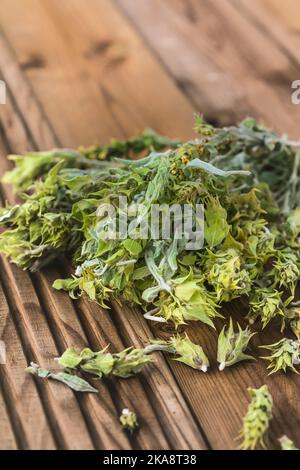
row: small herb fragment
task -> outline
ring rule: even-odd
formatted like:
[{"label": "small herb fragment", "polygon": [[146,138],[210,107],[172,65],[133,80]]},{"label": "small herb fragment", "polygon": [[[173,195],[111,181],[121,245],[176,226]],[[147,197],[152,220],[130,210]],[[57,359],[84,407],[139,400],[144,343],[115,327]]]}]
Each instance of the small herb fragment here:
[{"label": "small herb fragment", "polygon": [[90,373],[100,378],[107,375],[111,373],[115,362],[113,355],[106,351],[107,347],[100,351],[95,353],[88,348],[83,349],[79,354],[74,348],[68,348],[58,360],[61,367],[68,369],[79,369],[84,372]]},{"label": "small herb fragment", "polygon": [[139,426],[136,414],[132,411],[131,412],[128,408],[124,408],[120,417],[120,421],[121,425],[124,430],[128,430],[131,435],[138,427]]},{"label": "small herb fragment", "polygon": [[49,378],[63,383],[75,391],[80,392],[91,392],[98,393],[98,390],[93,387],[87,382],[83,379],[75,375],[62,371],[58,372],[52,372],[45,369],[40,368],[36,363],[31,362],[29,367],[25,370],[28,372],[41,378]]},{"label": "small herb fragment", "polygon": [[232,317],[230,320],[229,327],[224,326],[222,330],[219,335],[218,342],[218,346],[217,359],[219,363],[219,370],[222,371],[226,367],[230,366],[238,362],[245,360],[249,360],[254,359],[253,356],[248,355],[244,353],[248,346],[249,341],[253,337],[255,333],[252,333],[248,327],[244,331],[238,323],[238,332],[234,332]]},{"label": "small herb fragment", "polygon": [[152,362],[152,357],[148,354],[151,352],[144,349],[135,349],[131,347],[120,352],[112,354],[107,351],[108,346],[99,352],[94,352],[90,349],[86,348],[79,352],[72,347],[67,349],[57,360],[58,364],[62,367],[63,371],[53,372],[41,368],[32,362],[30,366],[25,370],[41,378],[50,378],[64,383],[74,390],[84,392],[97,392],[97,390],[77,374],[83,373],[92,375],[99,379],[105,376],[112,375],[124,378],[127,378],[140,372],[145,365]]},{"label": "small herb fragment", "polygon": [[146,349],[147,352],[162,351],[170,353],[179,356],[173,359],[177,361],[181,362],[193,368],[201,371],[206,372],[209,366],[209,361],[202,348],[202,347],[192,342],[187,334],[183,337],[179,335],[173,336],[167,341],[159,340],[155,340],[151,341],[151,345],[147,346]]},{"label": "small herb fragment", "polygon": [[131,347],[117,353],[112,354],[107,352],[107,347],[98,352],[94,352],[87,348],[83,349],[80,353],[73,348],[68,348],[58,360],[59,364],[63,367],[67,369],[79,370],[83,372],[89,373],[98,377],[106,376],[110,374],[121,377],[126,378],[136,374],[141,371],[145,364],[152,362],[152,358],[145,349],[135,349]]},{"label": "small herb fragment", "polygon": [[294,366],[300,364],[300,340],[295,340],[284,338],[283,339],[274,344],[262,346],[260,347],[271,351],[270,357],[269,355],[262,358],[271,362],[268,367],[271,371],[269,375],[277,372],[282,369],[285,373],[289,369],[296,373],[299,373]]},{"label": "small herb fragment", "polygon": [[240,447],[243,450],[253,450],[260,445],[264,448],[266,447],[264,440],[264,438],[269,426],[269,422],[272,417],[272,413],[273,401],[266,385],[264,385],[258,389],[248,388],[248,390],[251,400],[246,414],[243,421],[243,427],[240,436],[243,440],[243,441]]},{"label": "small herb fragment", "polygon": [[281,450],[299,450],[295,445],[291,439],[290,439],[285,435],[283,435],[279,440],[281,446]]}]

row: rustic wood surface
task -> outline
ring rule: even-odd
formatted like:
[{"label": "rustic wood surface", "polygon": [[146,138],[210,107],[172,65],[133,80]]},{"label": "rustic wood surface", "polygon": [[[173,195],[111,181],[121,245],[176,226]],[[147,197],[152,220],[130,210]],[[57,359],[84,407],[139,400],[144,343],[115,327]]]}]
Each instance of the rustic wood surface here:
[{"label": "rustic wood surface", "polygon": [[[291,104],[291,81],[300,79],[299,28],[300,3],[296,0],[222,0],[48,0],[0,0],[0,76],[7,84],[7,105],[0,105],[0,174],[10,167],[5,154],[63,146],[75,147],[82,144],[105,143],[112,137],[130,137],[148,126],[171,137],[192,138],[193,111],[202,111],[210,122],[221,125],[232,123],[250,114],[278,130],[299,138],[300,107]],[[170,333],[146,322],[138,310],[114,304],[106,311],[86,300],[72,301],[67,295],[50,288],[54,279],[71,269],[66,259],[33,276],[0,259],[0,338],[6,342],[7,362],[0,367],[0,449],[7,449],[234,449],[248,401],[247,387],[267,383],[274,398],[274,412],[269,441],[270,448],[278,447],[277,438],[286,433],[299,447],[300,405],[299,378],[291,375],[267,377],[264,363],[247,363],[219,373],[213,360],[211,372],[202,374],[157,354],[155,364],[148,366],[139,376],[126,380],[109,380],[99,383],[99,395],[80,395],[55,382],[35,380],[23,371],[32,359],[46,368],[68,346],[83,347],[88,345],[96,351],[109,343],[115,352],[131,345],[142,346],[153,335],[163,337]],[[215,357],[217,333],[199,323],[188,328],[191,338],[204,346],[211,358]],[[121,431],[118,420],[124,406],[136,409],[141,424],[139,432],[131,437]],[[1,186],[1,200],[15,201],[11,189]],[[269,328],[263,341],[270,342],[276,339]],[[239,304],[235,302],[227,313],[238,315]]]}]

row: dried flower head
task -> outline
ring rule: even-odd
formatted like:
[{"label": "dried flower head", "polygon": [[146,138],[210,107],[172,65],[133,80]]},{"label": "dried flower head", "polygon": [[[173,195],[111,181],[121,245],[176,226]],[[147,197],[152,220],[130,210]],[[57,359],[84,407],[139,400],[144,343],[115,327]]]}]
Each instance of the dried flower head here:
[{"label": "dried flower head", "polygon": [[183,337],[179,335],[171,337],[170,339],[166,341],[158,340],[152,341],[150,345],[146,347],[146,351],[150,351],[149,352],[161,350],[175,355],[180,356],[173,359],[177,361],[181,362],[193,368],[201,371],[206,372],[209,366],[209,361],[203,350],[201,346],[192,342],[187,334]]},{"label": "dried flower head", "polygon": [[300,341],[284,338],[283,339],[274,344],[262,346],[260,347],[271,351],[271,354],[262,358],[271,361],[267,369],[271,369],[270,375],[280,370],[287,371],[285,370],[289,369],[296,373],[299,373],[294,366],[300,364]]},{"label": "dried flower head", "polygon": [[127,408],[124,408],[120,417],[120,422],[123,429],[128,431],[132,434],[138,427],[139,426],[136,413],[135,413]]},{"label": "dried flower head", "polygon": [[237,324],[238,328],[237,332],[234,331],[232,318],[230,318],[230,322],[228,328],[225,325],[219,335],[218,342],[218,346],[217,359],[219,363],[219,370],[223,370],[225,367],[230,366],[238,362],[245,360],[249,360],[254,359],[253,356],[244,353],[248,346],[249,341],[256,333],[252,333],[248,327],[244,331],[239,324]]},{"label": "dried flower head", "polygon": [[258,389],[248,388],[251,399],[248,409],[243,421],[243,427],[240,436],[243,440],[240,448],[244,450],[253,450],[259,445],[265,448],[264,438],[269,426],[269,422],[272,417],[272,413],[273,401],[266,385],[264,385]]}]

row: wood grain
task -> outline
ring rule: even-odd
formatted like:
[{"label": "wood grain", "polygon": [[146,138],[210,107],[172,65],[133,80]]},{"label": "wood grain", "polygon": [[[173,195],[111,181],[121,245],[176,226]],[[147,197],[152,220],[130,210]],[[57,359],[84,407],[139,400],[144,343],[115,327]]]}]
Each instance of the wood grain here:
[{"label": "wood grain", "polygon": [[[27,364],[12,318],[2,287],[0,287],[0,336],[6,347],[6,363],[0,366],[0,379],[2,391],[0,409],[0,417],[1,435],[5,436],[5,440],[1,440],[1,449],[19,447],[25,449],[29,448],[36,449],[42,448],[49,449],[55,448],[55,444],[51,433],[49,429],[47,419],[41,405],[35,384],[27,374],[24,374],[24,370]],[[6,408],[4,405],[4,400],[6,403]],[[5,419],[3,415],[7,415]]]},{"label": "wood grain", "polygon": [[[21,2],[17,0],[2,0],[0,7],[0,13],[3,30],[18,56],[18,60],[26,76],[30,78],[39,102],[42,104],[59,140],[67,146],[104,142],[111,138],[137,133],[146,126],[156,127],[159,115],[161,132],[184,138],[191,136],[193,119],[188,103],[168,76],[163,71],[141,41],[114,7],[112,2],[105,0],[89,0],[88,8],[81,0],[60,1],[56,0],[25,0]],[[13,26],[16,15],[22,19],[22,30]],[[39,57],[40,66],[27,66],[33,57]]]},{"label": "wood grain", "polygon": [[[266,15],[267,6],[256,0],[258,10],[249,6],[249,2],[178,0],[138,0],[89,0],[89,8],[80,0],[59,1],[55,0],[1,0],[0,16],[4,34],[0,35],[0,70],[9,88],[9,102],[1,111],[4,145],[18,152],[33,148],[42,149],[60,145],[65,146],[106,142],[112,137],[130,136],[148,125],[173,137],[191,137],[193,110],[203,110],[211,122],[228,124],[250,113],[281,130],[297,137],[300,107],[291,107],[289,81],[299,69],[290,38],[294,28],[286,18],[284,27],[280,23],[277,0],[271,16]],[[288,434],[299,447],[300,401],[298,377],[279,375],[268,379],[263,364],[249,363],[218,373],[215,362],[217,333],[205,326],[193,324],[188,330],[191,337],[207,350],[213,366],[208,374],[198,373],[157,353],[156,362],[138,377],[122,382],[114,380],[100,384],[101,403],[94,397],[76,397],[69,391],[49,382],[36,383],[40,408],[57,447],[135,448],[230,449],[238,447],[236,439],[248,403],[247,388],[267,382],[274,397],[275,407],[269,445],[276,448],[279,435]],[[2,281],[13,321],[17,328],[17,341],[28,362],[29,357],[47,365],[68,345],[81,346],[88,344],[96,350],[110,342],[113,351],[130,345],[141,346],[153,335],[163,337],[171,333],[146,323],[139,311],[114,303],[110,313],[84,300],[74,303],[64,294],[51,290],[52,279],[70,268],[61,262],[37,275],[30,276],[5,262],[2,266]],[[121,408],[128,404],[140,410],[142,429],[136,437],[129,440],[119,429],[117,418]],[[14,430],[7,444],[33,446],[25,423],[18,436]],[[6,407],[2,420],[9,429],[11,411]],[[235,305],[224,314],[240,316],[239,306]],[[275,339],[269,329],[263,339],[265,344]],[[24,421],[21,408],[16,414],[20,424]],[[15,17],[22,18],[22,23],[15,28]],[[3,193],[6,198],[13,197],[6,187]],[[2,158],[0,165],[2,171],[7,165]]]},{"label": "wood grain", "polygon": [[[291,104],[291,81],[299,77],[299,62],[292,61],[286,51],[279,47],[276,39],[265,32],[265,28],[259,27],[258,22],[254,23],[245,12],[245,8],[241,8],[243,3],[251,10],[257,12],[254,2],[235,2],[219,0],[166,0],[162,2],[155,0],[150,1],[144,0],[116,0],[150,46],[163,62],[165,66],[201,112],[212,122],[223,125],[232,124],[250,114],[281,132],[287,132],[295,138],[299,136],[300,107]],[[268,18],[259,18],[264,27],[268,22]]]},{"label": "wood grain", "polygon": [[[48,411],[49,420],[53,422],[53,431],[56,435],[58,445],[64,448],[79,449],[83,448],[88,449],[93,447],[92,439],[96,448],[131,448],[129,441],[119,428],[114,406],[108,390],[101,389],[102,401],[96,400],[95,395],[88,395],[78,402],[73,393],[64,387],[50,381],[41,383],[48,393],[45,406]],[[17,315],[17,320],[21,325],[21,334],[28,350],[28,363],[32,360],[45,367],[53,367],[53,359],[59,355],[69,345],[84,347],[87,343],[75,314],[73,319],[69,321],[73,328],[61,327],[56,337],[51,334],[60,318],[57,314],[53,318],[47,318],[48,309],[43,311],[35,288],[29,275],[13,266],[5,260],[3,264],[3,282]],[[57,306],[56,299],[57,294],[51,287],[51,280],[42,273],[35,276],[35,282],[40,284],[44,282],[50,294],[43,306],[52,306],[52,312],[64,314],[64,304]],[[12,110],[14,103],[9,101],[6,105],[6,114],[10,114],[17,123],[7,130],[6,135],[7,142],[12,145],[18,141],[17,129],[22,130],[22,124],[17,109]],[[6,200],[13,202],[13,196],[9,187],[4,187],[3,193]],[[2,159],[0,165],[2,173],[10,167],[9,161]],[[59,399],[53,399],[57,394],[56,390],[62,389],[58,395]],[[116,432],[111,434],[110,429],[116,426]],[[33,146],[33,142],[27,144],[28,149]],[[14,296],[13,289],[15,289],[18,296]],[[89,432],[86,426],[86,420],[89,424]],[[19,135],[22,139],[23,132]],[[81,415],[85,410],[85,416]],[[23,377],[25,372],[23,367]]]},{"label": "wood grain", "polygon": [[[292,0],[288,0],[283,4],[278,0],[255,0],[250,3],[245,0],[238,1],[236,0],[231,0],[236,9],[241,10],[246,17],[253,23],[255,27],[261,30],[289,59],[296,67],[298,71],[300,66],[299,47],[300,41],[299,30],[300,32],[299,23],[300,5],[298,1]],[[289,78],[290,82],[299,78],[299,71],[295,76],[291,75]]]},{"label": "wood grain", "polygon": [[5,437],[6,438],[2,440],[1,450],[16,450],[17,448],[17,443],[14,434],[13,434],[11,425],[7,412],[2,394],[1,392],[0,394],[0,427],[1,431]]},{"label": "wood grain", "polygon": [[[204,448],[209,445],[206,439],[202,437],[195,424],[190,417],[191,409],[188,405],[190,401],[190,397],[186,397],[186,403],[178,389],[177,383],[165,362],[162,355],[156,353],[155,363],[148,367],[143,375],[144,382],[149,394],[149,399],[157,409],[161,418],[164,427],[167,431],[169,438],[179,441],[180,447],[175,448],[191,449]],[[124,305],[120,305],[116,302],[113,302],[114,312],[118,328],[121,331],[127,346],[144,347],[149,343],[149,339],[153,337],[149,326],[142,316],[140,311],[134,308],[129,308]],[[198,425],[201,431],[202,417],[198,417]],[[189,420],[189,426],[184,426],[184,424]]]},{"label": "wood grain", "polygon": [[[134,443],[137,447],[148,448],[183,448],[187,445],[191,448],[198,448],[203,446],[203,440],[184,402],[176,384],[175,391],[181,398],[177,404],[179,408],[178,412],[186,422],[186,426],[194,430],[194,434],[191,442],[187,444],[185,434],[182,430],[174,434],[164,430],[159,423],[163,419],[172,423],[173,418],[172,414],[164,417],[164,413],[169,413],[167,405],[163,411],[162,416],[154,412],[152,405],[147,398],[147,392],[144,387],[137,379],[132,379],[129,387],[125,382],[117,385],[110,384],[110,391],[115,390],[118,409],[120,412],[122,407],[135,402],[135,406],[143,409],[143,415],[141,419],[144,425],[136,437]],[[51,290],[51,279],[55,279],[59,275],[52,270],[48,270],[40,275],[35,276],[35,285],[41,301],[44,297],[43,307],[47,314],[52,332],[59,349],[63,349],[66,345],[74,345],[78,347],[82,347],[83,332],[79,326],[71,301],[63,294]],[[51,137],[51,128],[47,132],[47,125],[43,126],[43,136],[39,137],[39,107],[34,105],[30,86],[24,80],[17,64],[13,57],[12,51],[8,50],[7,45],[3,39],[3,44],[12,69],[6,73],[6,78],[9,83],[10,73],[13,75],[16,83],[15,77],[18,76],[18,84],[27,90],[17,101],[16,105],[21,116],[26,115],[26,108],[28,101],[35,110],[32,123],[30,119],[26,124],[30,135],[37,146],[42,147],[44,134]],[[96,349],[102,347],[107,344],[107,335],[100,329],[96,335],[92,325],[85,324],[87,337],[91,337],[93,345]],[[51,102],[47,101],[47,107],[44,103],[45,110],[41,116],[41,121],[45,124],[45,118]],[[92,319],[88,313],[87,306],[82,309],[82,318]],[[116,343],[121,347],[122,343],[116,334],[109,341]],[[52,146],[58,145],[58,140],[54,133],[52,137]],[[103,411],[98,413],[100,421],[106,420]],[[14,138],[14,133],[7,130],[13,144]],[[59,105],[63,108],[67,104],[64,99]],[[94,318],[100,314],[95,306]],[[86,127],[82,126],[81,136],[86,131]],[[85,415],[89,414],[89,408],[85,407]],[[93,425],[95,418],[89,421],[89,426]],[[181,413],[180,406],[185,406],[185,411]],[[114,328],[112,321],[110,321],[110,330]],[[76,121],[76,114],[71,118]],[[118,131],[118,123],[116,122],[115,127]],[[115,424],[112,428],[115,429],[119,425]],[[66,326],[72,324],[72,329]],[[105,441],[105,448],[109,447]],[[88,99],[90,94],[86,91]],[[169,391],[167,384],[165,390]],[[6,116],[6,124],[8,119]]]}]

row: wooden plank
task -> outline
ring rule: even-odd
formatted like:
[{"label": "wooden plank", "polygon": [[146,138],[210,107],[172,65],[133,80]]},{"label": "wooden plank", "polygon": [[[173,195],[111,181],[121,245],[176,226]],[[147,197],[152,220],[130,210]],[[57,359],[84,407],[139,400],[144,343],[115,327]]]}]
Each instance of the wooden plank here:
[{"label": "wooden plank", "polygon": [[[234,6],[245,16],[273,42],[295,65],[299,70],[300,64],[300,60],[298,51],[300,42],[299,39],[299,22],[300,6],[298,1],[294,0],[288,0],[284,3],[277,0],[255,0],[250,3],[245,0],[238,1],[236,0],[231,0]],[[299,73],[295,76],[292,72],[290,78],[290,83],[294,80],[298,79]]]},{"label": "wooden plank", "polygon": [[[17,447],[17,443],[14,435],[12,429],[8,415],[6,411],[5,405],[2,393],[0,393],[0,428],[2,434],[5,435],[5,442],[2,443],[2,446],[0,446],[0,450],[15,450],[19,447]],[[2,387],[1,382],[0,384],[0,390]]]},{"label": "wooden plank", "polygon": [[[89,345],[98,351],[114,341],[115,352],[122,350],[124,346],[120,340],[116,331],[113,327],[108,313],[107,318],[108,331],[103,323],[104,313],[96,309],[94,318],[90,315],[91,324],[86,324],[85,333],[79,320],[86,316],[88,309],[88,303],[82,302],[82,309],[78,318],[71,300],[62,292],[54,291],[51,284],[60,276],[56,270],[48,268],[35,278],[39,278],[39,291],[42,298],[46,299],[43,309],[47,311],[53,325],[55,337],[60,338],[62,351],[68,346],[73,346],[81,350]],[[135,437],[135,446],[142,449],[168,448],[168,443],[165,438],[164,433],[148,401],[147,396],[138,378],[131,380],[113,380],[108,384],[101,380],[99,386],[99,393],[101,397],[102,409],[90,419],[91,426],[98,421],[100,427],[104,427],[107,422],[106,432],[112,438],[120,427],[118,419],[123,408],[138,410],[143,409],[143,416],[140,418],[150,424],[143,426]],[[89,331],[94,326],[94,338],[97,331],[97,341],[88,342]],[[108,389],[111,395],[115,395],[116,410],[113,411],[110,403]],[[89,415],[92,404],[90,400],[86,402],[85,414]],[[102,317],[95,326],[95,315]],[[105,448],[109,448],[110,442],[105,442]],[[93,401],[100,399],[92,395]],[[111,416],[104,416],[108,413],[108,409]],[[103,403],[107,404],[104,410]],[[96,408],[96,402],[93,407]]]},{"label": "wooden plank", "polygon": [[[53,366],[53,359],[59,355],[49,331],[46,319],[42,311],[28,275],[5,261],[1,265],[2,280],[11,310],[18,325],[19,333],[22,339],[22,346],[28,362],[32,360],[46,368]],[[91,448],[92,446],[88,433],[74,394],[60,384],[51,381],[36,381],[43,405],[47,413],[51,428],[59,448],[76,449],[84,447]]]},{"label": "wooden plank", "polygon": [[240,10],[238,1],[236,6],[230,2],[218,0],[166,0],[162,2],[155,0],[150,1],[144,0],[116,0],[149,44],[184,91],[210,121],[220,124],[232,123],[250,114],[281,132],[288,132],[293,137],[299,137],[298,123],[300,119],[300,108],[291,104],[290,91],[291,80],[299,77],[299,68],[266,32],[248,19]]},{"label": "wooden plank", "polygon": [[[22,449],[53,449],[56,447],[51,433],[49,429],[49,424],[42,407],[36,387],[29,375],[25,373],[25,369],[28,363],[25,358],[22,348],[13,323],[11,313],[8,306],[1,286],[0,288],[0,297],[1,307],[0,328],[1,340],[5,342],[6,348],[6,364],[0,366],[0,377],[2,393],[5,400],[11,417],[12,429],[18,443],[18,447]],[[1,419],[1,424],[0,447],[5,446],[12,442],[10,434],[8,431],[8,423],[6,426],[7,431],[4,432],[5,427]]]},{"label": "wooden plank", "polygon": [[[133,382],[131,380],[131,388],[126,390],[127,385],[123,384],[119,398],[124,397],[123,400],[128,400],[131,395],[135,396],[135,391],[139,393],[138,399],[143,403],[143,408],[144,422],[148,423],[142,431],[137,435],[137,445],[144,448],[152,447],[159,448],[166,448],[170,445],[173,448],[183,448],[185,441],[184,433],[182,431],[176,435],[167,438],[162,434],[169,432],[163,431],[159,428],[157,419],[151,410],[151,406],[147,402],[146,396],[142,390],[140,385],[132,386]],[[60,343],[61,347],[66,343],[71,344],[66,338],[70,337],[70,333],[66,331],[65,325],[71,323],[74,327],[74,319],[70,313],[70,307],[66,308],[65,302],[70,302],[64,294],[58,293],[53,294],[52,288],[51,290],[48,278],[44,278],[41,274],[40,279],[41,282],[38,290],[43,293],[47,292],[47,304],[50,301],[51,308],[48,308],[48,314],[51,318],[51,323],[55,325],[55,337]],[[186,412],[183,416],[186,421],[186,426],[190,426],[195,432],[190,444],[193,449],[203,445],[203,441],[199,433],[197,428],[194,424],[192,416]],[[29,121],[28,126],[30,134],[34,136],[34,140],[39,143],[38,117],[33,122]],[[13,65],[10,70],[10,73],[6,75],[6,79],[10,83],[9,79],[11,75],[22,77],[18,71],[16,65],[11,58],[11,54],[8,53],[8,58]],[[24,117],[26,113],[26,100],[22,98],[18,100],[19,112]],[[60,296],[65,299],[63,308],[60,308],[62,304],[57,301],[54,308],[53,296]],[[101,335],[99,330],[98,337],[99,344],[103,346],[104,336],[100,342]],[[22,84],[22,88],[26,87],[24,80],[18,84]],[[52,146],[58,143],[53,140]],[[6,44],[3,42],[6,51],[7,51]],[[168,405],[164,408],[168,412]],[[96,308],[95,314],[99,314]],[[72,337],[72,345],[75,341]],[[120,405],[123,403],[120,398]],[[169,419],[173,419],[171,414]],[[177,404],[181,405],[180,400]],[[177,394],[179,392],[177,387]]]},{"label": "wooden plank", "polygon": [[[190,421],[190,426],[183,426],[189,417],[191,412],[196,412],[192,405],[190,408],[191,397],[186,395],[186,403],[179,391],[176,381],[172,373],[163,359],[162,354],[155,354],[155,362],[151,367],[151,372],[145,374],[144,378],[145,384],[150,392],[149,398],[153,401],[160,414],[164,427],[168,430],[168,434],[177,438],[181,437],[181,443],[182,447],[176,447],[176,449],[191,449],[204,448],[209,445],[206,439],[199,440],[195,442],[195,434],[197,431],[194,422]],[[144,347],[153,336],[150,327],[141,314],[140,310],[113,302],[114,309],[117,327],[121,331],[127,345],[133,345],[136,347]],[[196,413],[195,417],[198,421],[198,425],[204,434],[207,430],[202,428],[203,418],[202,414]],[[172,369],[173,364],[170,365]]]},{"label": "wooden plank", "polygon": [[[16,440],[19,448],[24,449],[30,448],[33,449],[54,449],[56,446],[52,436],[47,418],[42,406],[37,388],[31,377],[25,373],[25,369],[28,365],[28,361],[24,355],[23,349],[13,321],[13,317],[8,305],[1,284],[0,287],[0,339],[5,342],[6,352],[6,361],[5,365],[0,365],[0,380],[3,392],[11,418],[12,428],[16,436]],[[5,428],[0,418],[1,425],[0,440],[0,447],[7,446],[10,442],[13,446],[14,439],[11,438],[8,428],[8,423]],[[0,150],[2,161],[7,152],[0,142]],[[1,412],[5,412],[5,409],[1,410]]]},{"label": "wooden plank", "polygon": [[[58,407],[55,398],[55,393],[47,402],[47,407],[49,407],[50,419],[55,420],[58,433],[58,445],[64,448],[80,449],[81,448],[88,449],[93,447],[85,421],[87,421],[96,448],[130,448],[131,446],[125,435],[121,432],[116,411],[108,390],[102,387],[101,392],[101,400],[90,394],[80,398],[78,397],[80,407],[72,392],[67,389],[63,390],[60,401],[62,410]],[[28,346],[32,359],[41,365],[47,360],[47,367],[53,367],[53,358],[58,356],[69,344],[82,348],[86,346],[87,342],[73,309],[73,319],[68,318],[68,323],[73,326],[61,328],[57,336],[52,337],[52,329],[58,319],[57,315],[46,319],[45,314],[50,313],[42,309],[29,275],[20,271],[5,261],[6,274],[11,277],[11,283],[18,292],[21,301],[25,307],[22,311],[27,328],[25,326],[24,335],[25,341],[30,341]],[[52,306],[52,313],[64,312],[64,304],[59,308],[55,291],[50,289],[52,281],[42,273],[35,276],[35,281],[40,284],[44,282],[48,287],[50,294],[44,307],[48,304]],[[6,137],[12,145],[19,140],[15,129],[21,129],[22,125],[19,119],[19,123],[13,126],[13,135],[8,131]],[[14,198],[10,188],[6,186],[3,190],[4,197],[12,203]],[[1,159],[0,166],[2,173],[11,166],[7,160]],[[36,324],[33,331],[29,331],[32,327],[31,323],[34,318],[32,309],[43,314],[35,317]],[[17,110],[9,112],[14,120],[18,120]],[[50,389],[59,385],[50,381],[47,385]],[[75,428],[73,432],[67,431],[71,425]],[[12,103],[6,103],[6,109],[12,107]],[[110,428],[116,428],[115,432],[111,435]],[[32,342],[26,338],[32,334]],[[27,302],[28,295],[32,302]],[[57,272],[55,278],[60,277]],[[39,355],[40,350],[44,356]],[[37,354],[37,358],[32,357]]]},{"label": "wooden plank", "polygon": [[300,6],[298,0],[285,0],[284,4],[279,0],[254,0],[252,3],[256,6],[260,5],[265,8],[265,12],[264,19],[266,20],[272,17],[284,28],[286,28],[291,35],[293,34],[299,41],[299,34],[300,30],[299,21]]},{"label": "wooden plank", "polygon": [[[16,51],[23,71],[30,78],[39,101],[43,105],[58,138],[65,146],[89,145],[95,142],[106,142],[108,138],[135,134],[146,126],[157,127],[157,116],[160,116],[160,131],[178,137],[186,138],[191,136],[193,116],[187,102],[176,88],[172,81],[163,71],[114,7],[113,2],[106,0],[89,0],[88,7],[79,0],[71,0],[64,2],[57,0],[25,0],[21,2],[17,0],[2,0],[0,7],[0,13],[3,30]],[[22,18],[22,31],[13,27],[16,17]]]},{"label": "wooden plank", "polygon": [[[8,352],[7,350],[10,344],[14,344],[13,352],[17,355],[16,349],[19,345],[15,340],[12,322],[9,315],[9,311],[3,291],[0,285],[0,340],[4,342],[5,346],[5,362],[0,364],[0,433],[5,436],[5,440],[1,440],[0,449],[3,450],[10,450],[17,449],[18,445],[13,428],[13,422],[18,422],[18,417],[13,416],[9,417],[9,406],[8,402],[11,396],[14,396],[14,391],[12,391],[12,387],[7,388],[7,374],[6,370],[9,366],[7,365],[9,361]],[[21,446],[26,444],[26,438],[22,439],[21,435],[23,430],[22,423],[19,427],[20,432],[19,434]],[[16,405],[13,411],[17,415],[19,406],[20,401],[16,400]],[[8,406],[6,406],[5,399],[6,398]],[[38,414],[34,413],[35,417]],[[9,343],[7,340],[9,337]]]}]

